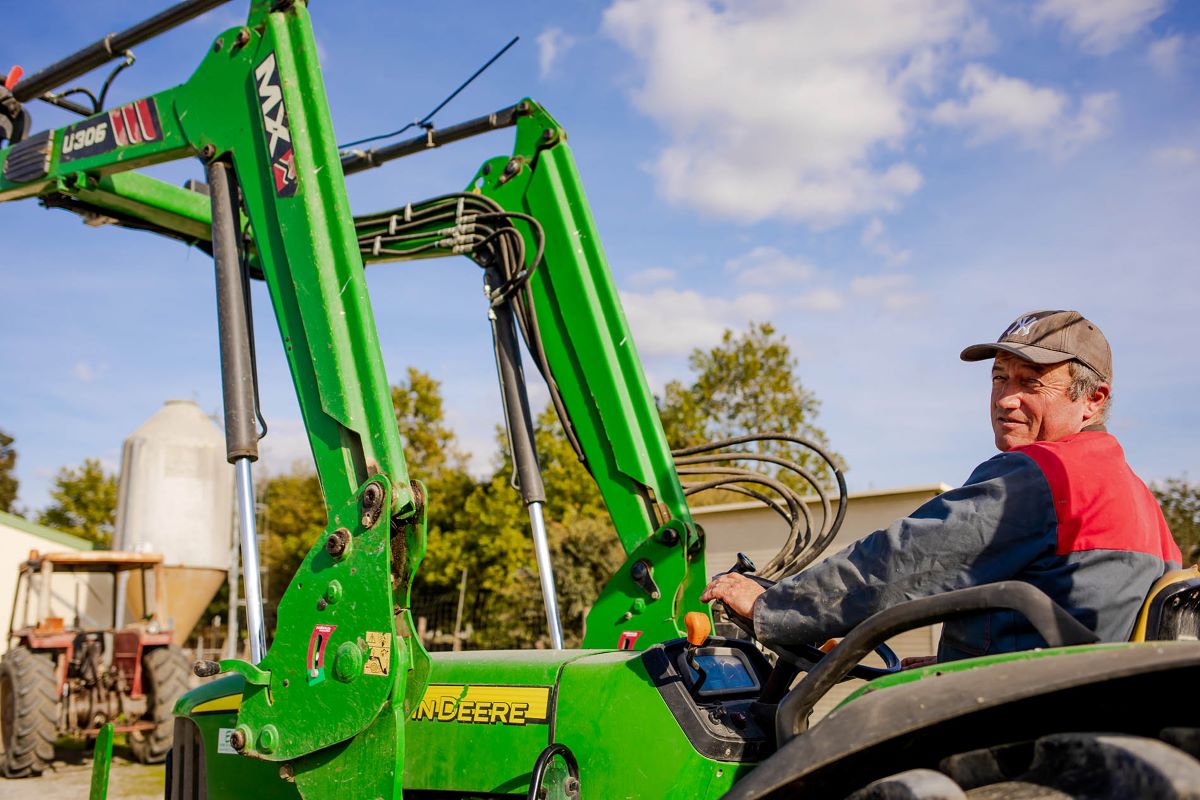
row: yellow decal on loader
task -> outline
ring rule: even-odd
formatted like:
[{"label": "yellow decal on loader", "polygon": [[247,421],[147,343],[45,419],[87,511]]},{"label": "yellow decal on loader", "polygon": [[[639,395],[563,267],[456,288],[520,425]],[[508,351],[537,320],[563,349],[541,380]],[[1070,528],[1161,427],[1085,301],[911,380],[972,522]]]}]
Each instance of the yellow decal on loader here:
[{"label": "yellow decal on loader", "polygon": [[237,693],[203,702],[190,709],[192,714],[209,713],[225,711],[239,711],[242,700],[242,693]]},{"label": "yellow decal on loader", "polygon": [[363,674],[385,676],[389,674],[391,643],[391,632],[377,632],[367,631],[366,636],[366,642],[369,649],[369,656],[364,665]]},{"label": "yellow decal on loader", "polygon": [[489,725],[498,724],[523,726],[529,724],[547,724],[551,687],[542,686],[431,684],[411,718],[418,721],[423,720]]}]

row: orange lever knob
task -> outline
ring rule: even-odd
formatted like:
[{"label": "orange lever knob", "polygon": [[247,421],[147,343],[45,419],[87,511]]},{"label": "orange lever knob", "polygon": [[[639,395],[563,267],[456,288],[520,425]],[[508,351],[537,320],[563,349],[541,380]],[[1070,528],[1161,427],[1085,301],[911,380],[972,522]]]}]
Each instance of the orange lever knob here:
[{"label": "orange lever knob", "polygon": [[6,77],[4,83],[5,88],[12,90],[17,84],[25,72],[20,66],[13,66]]},{"label": "orange lever knob", "polygon": [[687,639],[690,645],[695,646],[703,645],[707,640],[712,630],[710,621],[707,615],[701,612],[688,612],[685,616],[685,625],[687,632]]}]

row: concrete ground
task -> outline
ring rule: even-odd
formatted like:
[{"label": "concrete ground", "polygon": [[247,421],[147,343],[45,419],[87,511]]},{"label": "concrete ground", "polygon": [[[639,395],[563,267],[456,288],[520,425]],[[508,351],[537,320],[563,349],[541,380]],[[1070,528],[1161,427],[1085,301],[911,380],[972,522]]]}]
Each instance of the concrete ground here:
[{"label": "concrete ground", "polygon": [[[85,753],[80,744],[71,745],[64,742],[57,749],[52,768],[36,778],[14,779],[0,778],[0,800],[81,800],[88,796],[91,778],[91,753]],[[165,772],[163,765],[146,766],[135,762],[127,748],[120,744],[115,744],[108,796],[112,800],[163,800]]]}]

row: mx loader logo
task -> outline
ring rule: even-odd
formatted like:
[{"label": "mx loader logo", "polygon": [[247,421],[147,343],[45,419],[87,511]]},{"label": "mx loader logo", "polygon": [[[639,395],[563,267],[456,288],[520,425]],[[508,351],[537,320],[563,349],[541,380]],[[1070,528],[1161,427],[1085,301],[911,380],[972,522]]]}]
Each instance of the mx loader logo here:
[{"label": "mx loader logo", "polygon": [[267,145],[267,153],[273,175],[276,192],[278,197],[292,197],[295,193],[297,184],[292,143],[275,55],[273,51],[255,68],[255,73]]}]

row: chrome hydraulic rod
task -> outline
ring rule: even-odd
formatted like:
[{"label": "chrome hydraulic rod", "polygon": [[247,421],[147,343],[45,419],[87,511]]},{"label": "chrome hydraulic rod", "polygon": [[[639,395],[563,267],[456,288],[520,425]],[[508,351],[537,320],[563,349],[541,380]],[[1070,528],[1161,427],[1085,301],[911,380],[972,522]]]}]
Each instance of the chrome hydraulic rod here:
[{"label": "chrome hydraulic rod", "polygon": [[556,595],[556,590],[541,502],[533,502],[528,505],[536,558],[544,601],[549,632],[553,649],[563,650],[563,636]]},{"label": "chrome hydraulic rod", "polygon": [[[254,492],[251,471],[251,460],[246,456],[235,461],[240,539],[243,571],[242,578],[247,614],[247,629],[252,663],[258,664],[266,654],[265,629],[260,581],[260,569],[256,526]],[[236,614],[236,608],[230,608],[230,614]]]}]

